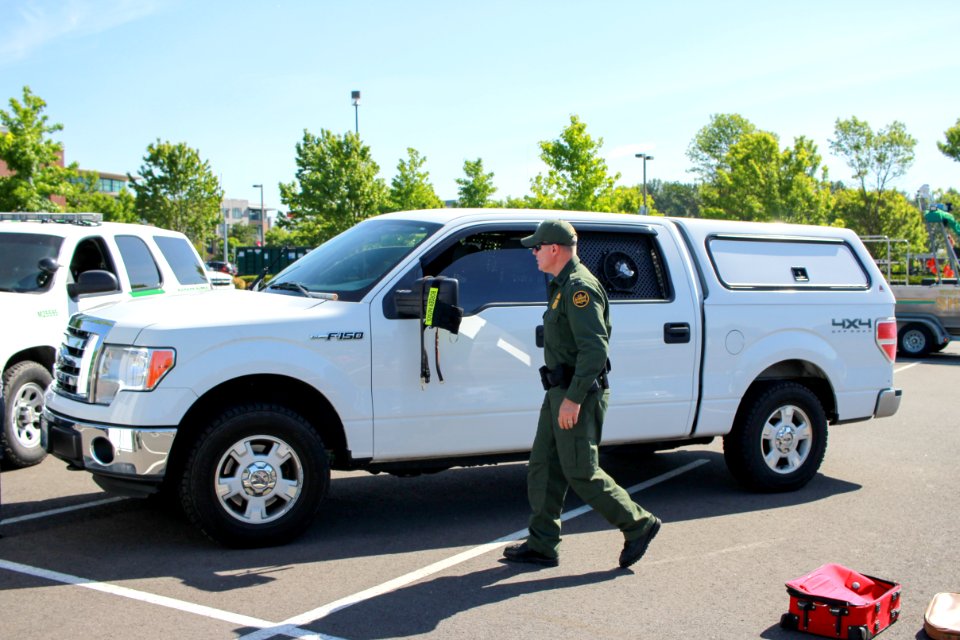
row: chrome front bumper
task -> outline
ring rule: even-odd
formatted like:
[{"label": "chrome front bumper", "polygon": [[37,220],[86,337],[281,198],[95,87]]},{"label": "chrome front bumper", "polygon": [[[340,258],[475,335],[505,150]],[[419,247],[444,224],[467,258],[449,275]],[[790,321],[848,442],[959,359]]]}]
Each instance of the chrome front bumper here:
[{"label": "chrome front bumper", "polygon": [[163,478],[176,433],[176,428],[141,428],[83,423],[44,409],[41,421],[41,444],[46,451],[76,467],[85,469],[91,472],[142,480],[159,480]]},{"label": "chrome front bumper", "polygon": [[901,401],[902,389],[897,389],[889,388],[881,391],[878,396],[874,414],[874,418],[888,417],[894,415],[898,410]]}]

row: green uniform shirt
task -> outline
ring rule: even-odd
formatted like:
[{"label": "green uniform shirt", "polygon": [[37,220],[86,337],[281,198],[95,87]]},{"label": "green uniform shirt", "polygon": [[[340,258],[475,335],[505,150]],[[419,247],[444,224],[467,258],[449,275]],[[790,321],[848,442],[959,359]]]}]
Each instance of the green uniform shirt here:
[{"label": "green uniform shirt", "polygon": [[574,376],[565,396],[577,404],[582,404],[593,383],[605,368],[608,356],[609,338],[612,328],[609,317],[609,306],[605,289],[575,255],[547,287],[548,305],[543,317],[544,323],[544,354],[546,367],[553,368],[561,364],[574,367]]}]

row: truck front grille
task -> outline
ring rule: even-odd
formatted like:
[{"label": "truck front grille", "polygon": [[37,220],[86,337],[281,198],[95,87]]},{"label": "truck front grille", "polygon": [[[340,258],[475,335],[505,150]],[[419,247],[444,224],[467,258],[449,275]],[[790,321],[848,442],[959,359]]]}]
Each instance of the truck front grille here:
[{"label": "truck front grille", "polygon": [[55,383],[54,391],[62,395],[86,402],[90,401],[92,389],[91,384],[94,379],[94,369],[105,338],[114,323],[76,313],[71,319],[64,334],[64,339],[59,350],[54,370]]}]

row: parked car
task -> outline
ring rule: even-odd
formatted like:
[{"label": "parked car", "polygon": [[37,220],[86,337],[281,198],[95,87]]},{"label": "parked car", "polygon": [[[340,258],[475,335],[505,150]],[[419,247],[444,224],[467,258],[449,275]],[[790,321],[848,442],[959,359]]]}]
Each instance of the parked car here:
[{"label": "parked car", "polygon": [[226,288],[235,287],[232,276],[227,273],[206,268],[206,274],[213,288]]},{"label": "parked car", "polygon": [[228,274],[232,276],[238,275],[238,269],[236,265],[232,263],[223,261],[208,261],[205,266],[210,270]]},{"label": "parked car", "polygon": [[99,213],[0,213],[0,306],[4,330],[0,334],[0,370],[2,374],[0,449],[4,467],[24,467],[40,462],[45,454],[40,445],[40,417],[43,406],[43,392],[50,382],[54,363],[69,315],[116,301],[209,291],[211,287],[199,255],[184,234],[144,225],[103,222]]}]

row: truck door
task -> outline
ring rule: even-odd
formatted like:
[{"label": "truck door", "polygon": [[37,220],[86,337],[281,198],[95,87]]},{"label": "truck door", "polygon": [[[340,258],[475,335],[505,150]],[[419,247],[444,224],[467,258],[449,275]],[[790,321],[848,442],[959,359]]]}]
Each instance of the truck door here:
[{"label": "truck door", "polygon": [[[540,323],[546,296],[546,276],[537,270],[531,251],[522,247],[519,239],[533,232],[536,223],[474,227],[447,238],[425,255],[423,261],[389,286],[382,294],[382,304],[371,305],[371,326],[373,362],[374,456],[376,460],[451,456],[526,450],[531,444],[542,394],[538,371],[543,356],[535,344],[535,327]],[[458,336],[428,328],[424,337],[432,380],[421,385],[420,367],[421,359],[419,319],[398,319],[392,300],[392,291],[408,288],[423,274],[455,277],[459,280],[460,302],[465,312]]]},{"label": "truck door", "polygon": [[677,438],[690,434],[696,400],[700,357],[700,317],[698,297],[689,272],[689,265],[675,238],[664,225],[652,224],[645,226],[631,225],[618,228],[577,229],[580,236],[578,256],[607,289],[611,305],[612,329],[610,347],[611,371],[610,375],[611,399],[603,431],[603,442],[607,444]]},{"label": "truck door", "polygon": [[[477,227],[448,238],[426,256],[422,267],[414,268],[388,288],[381,305],[372,305],[374,437],[375,460],[392,460],[432,455],[437,457],[528,450],[532,442],[543,393],[538,372],[544,357],[534,338],[546,306],[546,275],[537,270],[534,256],[518,242],[534,230],[534,226]],[[671,270],[680,271],[683,263],[674,239],[662,229],[627,225],[603,228],[577,223],[579,239],[578,254],[610,292],[613,329],[611,339],[611,404],[604,430],[604,443],[679,437],[688,433],[696,390],[699,319],[688,278],[681,272],[671,279]],[[419,320],[397,319],[390,297],[393,290],[407,288],[423,274],[457,277],[465,316],[458,336],[427,329],[425,342],[433,380],[421,386]],[[441,384],[434,363],[437,355],[444,380]]]}]

